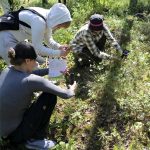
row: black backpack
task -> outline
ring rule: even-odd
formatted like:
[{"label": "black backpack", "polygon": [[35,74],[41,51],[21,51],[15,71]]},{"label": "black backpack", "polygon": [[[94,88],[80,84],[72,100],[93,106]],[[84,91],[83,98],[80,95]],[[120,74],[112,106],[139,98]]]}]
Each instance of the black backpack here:
[{"label": "black backpack", "polygon": [[19,30],[19,24],[20,24],[26,27],[31,28],[29,24],[28,26],[28,24],[24,22],[19,20],[19,14],[22,10],[26,10],[30,11],[35,14],[39,16],[44,19],[45,22],[47,20],[40,14],[36,11],[32,9],[27,9],[23,7],[22,6],[19,10],[15,11],[9,12],[1,16],[0,17],[0,31],[9,30]]}]

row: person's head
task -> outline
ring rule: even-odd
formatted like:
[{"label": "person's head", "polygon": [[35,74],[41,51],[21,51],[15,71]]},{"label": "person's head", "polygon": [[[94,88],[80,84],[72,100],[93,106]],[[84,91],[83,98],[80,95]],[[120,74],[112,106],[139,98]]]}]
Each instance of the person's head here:
[{"label": "person's head", "polygon": [[14,66],[18,66],[23,68],[21,69],[23,69],[27,72],[32,72],[35,67],[37,66],[37,62],[36,61],[37,55],[33,46],[28,42],[24,42],[26,41],[22,42],[19,42],[14,48],[10,48],[10,50],[8,52],[8,56],[10,59],[10,63]]},{"label": "person's head", "polygon": [[70,26],[72,19],[70,13],[68,9],[65,5],[61,3],[56,3],[58,4],[53,5],[50,10],[48,14],[47,20],[47,24],[48,28],[51,28],[55,30],[61,28],[68,28]]},{"label": "person's head", "polygon": [[95,14],[90,17],[89,28],[92,32],[101,32],[103,29],[103,19],[104,21],[103,15],[97,14]]}]

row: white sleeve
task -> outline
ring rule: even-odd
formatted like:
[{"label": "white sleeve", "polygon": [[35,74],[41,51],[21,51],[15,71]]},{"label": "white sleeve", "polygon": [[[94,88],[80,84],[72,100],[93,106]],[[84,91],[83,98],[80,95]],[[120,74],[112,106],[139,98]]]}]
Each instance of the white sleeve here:
[{"label": "white sleeve", "polygon": [[52,29],[47,29],[47,32],[45,34],[45,41],[47,45],[53,49],[59,49],[59,48],[61,45],[54,40],[52,36]]},{"label": "white sleeve", "polygon": [[61,51],[59,50],[54,50],[44,46],[43,43],[44,37],[44,33],[46,28],[45,21],[41,18],[38,17],[34,18],[34,19],[31,24],[31,29],[32,39],[32,43],[36,50],[39,55],[44,56],[59,57],[61,53]]}]

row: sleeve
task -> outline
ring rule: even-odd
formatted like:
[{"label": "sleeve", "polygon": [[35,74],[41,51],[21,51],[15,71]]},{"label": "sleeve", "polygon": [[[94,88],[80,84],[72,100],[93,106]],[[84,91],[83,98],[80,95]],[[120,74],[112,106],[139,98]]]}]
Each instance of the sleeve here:
[{"label": "sleeve", "polygon": [[70,46],[73,52],[76,53],[81,52],[83,48],[83,43],[81,46],[80,42],[77,41],[80,41],[80,37],[81,35],[80,34],[82,33],[77,33],[73,40],[70,42]]},{"label": "sleeve", "polygon": [[37,17],[36,17],[31,24],[32,40],[32,42],[38,54],[42,56],[49,56],[56,57],[54,56],[59,57],[61,53],[61,51],[59,50],[55,50],[48,48],[44,46],[43,47],[44,34],[46,26],[44,20],[41,19],[43,18]]},{"label": "sleeve", "polygon": [[49,69],[47,68],[45,69],[41,69],[35,70],[31,73],[39,76],[43,76],[48,75]]},{"label": "sleeve", "polygon": [[58,50],[56,49],[60,49],[59,48],[61,45],[54,40],[52,36],[52,29],[47,29],[47,32],[45,34],[45,41],[47,45],[53,49]]},{"label": "sleeve", "polygon": [[118,51],[119,51],[120,54],[124,53],[123,52],[119,44],[113,36],[110,31],[106,24],[104,24],[104,34],[106,37],[111,43],[114,48]]},{"label": "sleeve", "polygon": [[94,55],[100,58],[101,58],[107,59],[111,56],[106,53],[100,51],[97,47],[93,40],[89,34],[86,34],[84,38],[85,43],[87,47],[93,55]]},{"label": "sleeve", "polygon": [[34,75],[30,75],[27,80],[28,82],[28,86],[30,91],[32,92],[36,92],[40,91],[50,93],[60,97],[60,98],[67,99],[73,97],[75,94],[72,90],[68,89],[64,89],[60,87],[55,85],[48,80],[43,78],[43,77],[38,76]]},{"label": "sleeve", "polygon": [[105,23],[104,26],[104,34],[109,41],[112,42],[116,42],[116,40],[113,36],[108,27]]}]

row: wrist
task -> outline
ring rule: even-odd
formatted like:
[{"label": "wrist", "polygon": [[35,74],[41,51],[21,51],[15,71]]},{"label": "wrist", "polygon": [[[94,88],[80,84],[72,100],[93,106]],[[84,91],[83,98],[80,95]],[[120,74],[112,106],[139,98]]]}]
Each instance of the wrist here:
[{"label": "wrist", "polygon": [[58,49],[60,49],[60,48],[62,45],[58,43],[57,44]]}]

